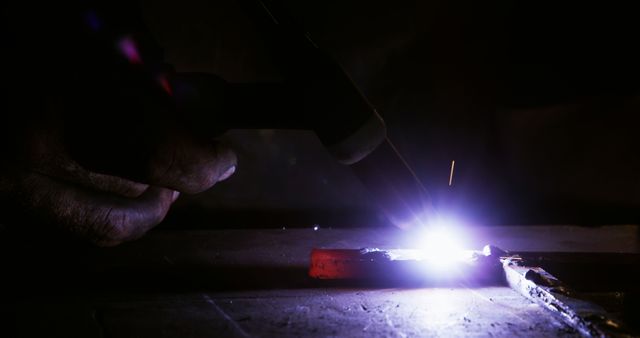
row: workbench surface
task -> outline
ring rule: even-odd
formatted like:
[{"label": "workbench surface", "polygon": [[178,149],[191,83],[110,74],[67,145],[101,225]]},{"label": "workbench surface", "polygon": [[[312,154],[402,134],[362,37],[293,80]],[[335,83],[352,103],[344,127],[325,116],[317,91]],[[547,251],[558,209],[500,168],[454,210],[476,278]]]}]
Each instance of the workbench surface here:
[{"label": "workbench surface", "polygon": [[[403,337],[426,336],[571,337],[579,335],[566,326],[558,316],[537,306],[506,286],[469,287],[464,285],[416,286],[369,286],[312,281],[305,275],[312,247],[345,248],[375,247],[382,248],[401,248],[407,237],[395,229],[335,229],[310,227],[302,229],[187,231],[165,230],[153,231],[141,240],[108,249],[43,247],[38,243],[17,244],[23,251],[15,251],[7,270],[17,283],[4,299],[3,316],[21,337],[178,337],[319,336],[363,337],[380,336]],[[500,227],[476,227],[469,235],[471,245],[478,249],[488,242],[508,250],[548,252],[638,252],[638,228],[634,226],[587,228],[567,226]]]}]

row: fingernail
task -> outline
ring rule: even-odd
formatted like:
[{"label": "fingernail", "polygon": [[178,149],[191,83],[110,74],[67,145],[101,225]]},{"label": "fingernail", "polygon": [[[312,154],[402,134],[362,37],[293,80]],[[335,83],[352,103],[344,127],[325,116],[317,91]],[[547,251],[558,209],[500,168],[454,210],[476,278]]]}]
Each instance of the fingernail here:
[{"label": "fingernail", "polygon": [[218,181],[223,181],[227,179],[232,175],[234,174],[236,170],[236,166],[234,165],[230,167],[219,177]]},{"label": "fingernail", "polygon": [[180,196],[180,192],[178,191],[173,191],[172,200],[172,202],[175,202],[178,198]]}]

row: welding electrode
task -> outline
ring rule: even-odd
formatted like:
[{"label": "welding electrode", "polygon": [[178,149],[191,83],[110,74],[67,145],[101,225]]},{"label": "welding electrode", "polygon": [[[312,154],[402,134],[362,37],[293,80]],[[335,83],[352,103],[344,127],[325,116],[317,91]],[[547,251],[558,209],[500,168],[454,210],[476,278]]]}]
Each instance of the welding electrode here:
[{"label": "welding electrode", "polygon": [[[196,125],[221,125],[231,129],[263,128],[272,129],[311,129],[317,134],[321,141],[339,162],[351,166],[390,221],[398,227],[405,228],[426,223],[434,213],[430,196],[416,175],[388,138],[384,121],[341,67],[318,47],[307,33],[274,1],[256,0],[241,0],[244,9],[257,24],[266,41],[274,62],[285,78],[285,84],[216,84],[214,79],[202,74],[192,74],[190,79],[184,83],[197,83],[194,90],[182,88],[179,79],[174,85],[177,97],[183,96],[185,102],[212,102],[209,107],[186,108],[192,116],[195,109],[210,114],[218,108],[213,106],[222,104],[226,115],[211,117],[211,124],[203,123],[203,116],[194,119]],[[226,91],[219,99],[206,94],[221,91],[201,89],[217,85]],[[194,101],[188,97],[196,96]]]}]

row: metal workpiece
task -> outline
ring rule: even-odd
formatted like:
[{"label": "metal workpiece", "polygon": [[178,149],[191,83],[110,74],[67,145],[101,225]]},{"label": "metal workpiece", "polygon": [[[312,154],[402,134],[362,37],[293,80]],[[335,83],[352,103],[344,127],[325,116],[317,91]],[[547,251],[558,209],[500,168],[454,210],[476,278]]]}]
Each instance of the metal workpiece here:
[{"label": "metal workpiece", "polygon": [[574,290],[541,267],[529,263],[520,256],[487,244],[482,251],[464,250],[459,259],[447,261],[445,266],[435,261],[425,253],[429,251],[410,249],[397,249],[385,250],[374,248],[352,249],[314,249],[311,253],[309,276],[315,279],[326,280],[358,281],[364,284],[378,285],[384,283],[389,286],[401,286],[409,284],[416,286],[433,286],[438,285],[474,287],[492,285],[501,285],[508,286],[536,304],[556,315],[570,327],[585,337],[638,337],[621,320],[601,306],[592,302],[583,294]]},{"label": "metal workpiece", "polygon": [[498,257],[485,254],[479,251],[465,250],[456,257],[445,262],[437,258],[431,257],[427,251],[412,249],[392,249],[386,250],[374,248],[364,248],[360,249],[313,249],[310,256],[309,276],[316,279],[325,280],[349,280],[375,284],[380,283],[386,283],[392,286],[400,286],[410,284],[417,286],[440,285],[446,286],[463,285],[467,286],[494,285],[504,285],[504,274]]},{"label": "metal workpiece", "polygon": [[584,296],[567,286],[561,281],[540,267],[530,265],[518,255],[501,258],[507,282],[510,287],[537,304],[561,316],[566,323],[587,337],[638,337],[630,331],[622,321],[606,311],[603,307],[586,300]]}]

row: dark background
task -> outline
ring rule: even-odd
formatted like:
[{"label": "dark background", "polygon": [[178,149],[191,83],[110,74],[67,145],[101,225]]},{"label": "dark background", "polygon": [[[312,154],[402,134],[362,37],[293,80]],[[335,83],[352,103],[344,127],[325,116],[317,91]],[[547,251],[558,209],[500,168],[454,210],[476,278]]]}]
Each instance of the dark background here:
[{"label": "dark background", "polygon": [[[637,222],[640,182],[636,177],[640,164],[637,145],[639,52],[636,47],[639,23],[630,4],[561,2],[391,1],[287,1],[289,10],[310,32],[318,44],[336,58],[386,119],[391,137],[435,196],[439,207],[478,223],[524,224],[533,223],[573,223],[588,224]],[[311,132],[266,130],[260,131],[234,131],[227,135],[239,154],[239,169],[233,178],[205,193],[184,198],[169,217],[168,223],[189,217],[191,225],[211,226],[217,217],[229,216],[229,222],[251,226],[278,225],[284,218],[294,225],[360,225],[380,222],[365,191],[347,167],[335,163]],[[278,81],[279,76],[255,27],[236,2],[229,0],[214,1],[188,0],[177,3],[172,1],[141,1],[146,23],[165,50],[167,58],[180,71],[205,71],[217,74],[231,82]],[[447,186],[451,159],[457,161],[453,188]]]},{"label": "dark background", "polygon": [[[640,59],[636,44],[639,31],[636,6],[624,3],[538,2],[532,4],[515,1],[388,1],[284,1],[286,9],[309,31],[315,42],[341,65],[386,120],[390,137],[429,189],[441,211],[478,224],[592,224],[637,223],[640,184],[636,174],[640,166],[635,130],[638,123]],[[236,175],[203,194],[181,197],[163,226],[184,227],[228,227],[365,226],[385,223],[362,185],[348,167],[338,164],[310,131],[234,130],[223,136],[238,152],[239,166]],[[230,82],[276,82],[282,80],[260,28],[244,13],[238,0],[140,1],[138,5],[124,1],[103,3],[112,9],[109,18],[117,29],[139,24],[137,14],[141,14],[153,39],[143,39],[154,65],[161,65],[162,55],[179,71],[213,72]],[[91,60],[107,58],[101,50],[114,51],[109,41],[93,49],[101,41],[83,40],[80,29],[69,23],[82,8],[70,3],[52,3],[40,6],[8,2],[20,10],[9,11],[2,24],[14,39],[6,39],[7,52],[0,55],[7,68],[3,88],[34,88],[39,93],[80,91],[73,100],[95,102],[96,112],[71,115],[89,124],[100,115],[103,147],[130,142],[129,133],[113,132],[125,126],[133,131],[141,123],[153,130],[155,113],[168,110],[169,104],[141,108],[145,114],[121,109],[81,93],[85,85],[65,88],[71,74],[82,74],[83,65],[99,75],[84,74],[84,80],[99,83],[112,72],[111,68],[96,67]],[[4,114],[2,139],[20,124]],[[29,106],[33,100],[27,91],[24,98],[6,95],[7,101]],[[457,161],[453,187],[448,187],[450,162]],[[222,126],[212,123],[211,134],[215,135]],[[136,84],[115,83],[118,89]]]},{"label": "dark background", "polygon": [[[567,2],[479,1],[351,1],[287,0],[289,10],[311,33],[317,43],[336,58],[387,121],[390,136],[431,191],[441,211],[451,213],[477,224],[585,224],[637,223],[640,197],[638,142],[636,134],[639,106],[638,10],[631,4]],[[386,226],[365,190],[348,167],[337,164],[312,133],[304,131],[236,130],[224,136],[238,152],[239,166],[236,175],[207,192],[192,196],[182,195],[160,228],[304,227],[293,231],[154,231],[141,240],[107,250],[88,248],[85,252],[46,237],[6,238],[12,245],[1,245],[8,265],[9,294],[1,308],[3,327],[23,326],[35,331],[67,328],[94,322],[132,332],[149,322],[148,336],[167,327],[190,328],[205,314],[204,326],[225,312],[203,308],[201,298],[191,300],[169,292],[248,288],[292,288],[311,285],[305,274],[310,247],[400,247],[384,229],[315,231],[310,228]],[[209,71],[231,82],[267,82],[281,80],[257,29],[234,0],[142,0],[140,5],[148,26],[178,71]],[[637,227],[594,228],[554,227],[493,227],[474,241],[500,245],[509,250],[635,252]],[[631,290],[624,307],[637,308],[634,278],[627,278],[634,265],[613,258],[615,269],[605,270],[589,258],[575,269],[588,272],[571,282],[601,286],[595,291],[616,290],[622,285]],[[240,292],[235,305],[263,314],[288,316],[298,306],[279,305],[266,312],[264,298]],[[353,303],[352,298],[333,299],[333,294],[309,289],[310,304]],[[453,187],[448,186],[450,160],[457,161]],[[349,318],[353,314],[324,307],[331,317]],[[300,302],[295,294],[284,292],[273,297]],[[283,325],[259,316],[254,325]],[[212,295],[212,299],[231,304],[230,298]],[[462,313],[494,313],[473,308]],[[391,309],[381,306],[378,313],[388,315]],[[333,328],[330,322],[316,322],[321,327]],[[379,298],[387,300],[390,296],[384,289]],[[488,298],[473,290],[471,297]],[[150,298],[130,296],[140,291]],[[517,319],[518,328],[530,322]],[[154,291],[169,295],[155,298]],[[512,305],[495,307],[511,311]]]}]

